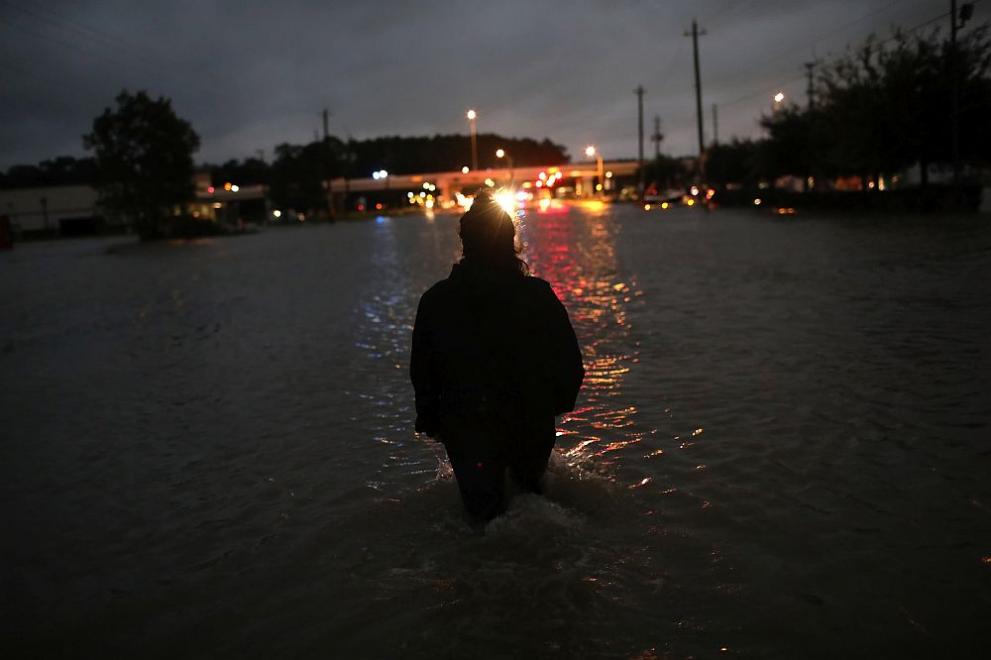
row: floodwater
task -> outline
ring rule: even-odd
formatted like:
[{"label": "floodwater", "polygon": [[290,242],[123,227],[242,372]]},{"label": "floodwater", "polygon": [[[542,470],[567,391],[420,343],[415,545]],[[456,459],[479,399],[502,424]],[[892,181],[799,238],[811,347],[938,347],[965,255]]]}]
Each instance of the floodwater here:
[{"label": "floodwater", "polygon": [[458,249],[455,217],[398,217],[366,222],[267,230],[257,235],[105,251],[121,238],[26,244],[0,256],[0,463],[3,650],[8,657],[666,658],[988,657],[991,640],[991,352],[991,221],[987,218],[793,216],[782,219],[751,211],[649,213],[621,207],[526,216],[520,229],[534,273],[550,281],[568,308],[583,348],[588,376],[576,412],[562,418],[546,497],[517,496],[507,514],[478,534],[463,523],[457,492],[440,447],[415,435],[407,367],[411,324],[420,292],[447,274]]}]

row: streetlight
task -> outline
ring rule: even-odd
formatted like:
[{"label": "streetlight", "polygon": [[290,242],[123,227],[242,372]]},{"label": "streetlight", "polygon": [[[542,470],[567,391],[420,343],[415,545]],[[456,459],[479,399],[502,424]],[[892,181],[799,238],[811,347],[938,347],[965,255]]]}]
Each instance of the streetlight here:
[{"label": "streetlight", "polygon": [[601,155],[594,146],[590,145],[585,148],[585,155],[589,158],[596,158],[597,166],[597,174],[602,193],[604,194],[605,188],[604,163]]},{"label": "streetlight", "polygon": [[511,156],[509,156],[505,150],[501,148],[498,148],[495,153],[496,157],[500,159],[506,158],[510,172],[510,184],[512,187],[514,180],[514,174],[513,161]]},{"label": "streetlight", "polygon": [[781,107],[785,98],[785,94],[779,90],[773,97],[772,111],[772,115],[778,111]]},{"label": "streetlight", "polygon": [[478,169],[477,142],[477,125],[476,127],[477,112],[473,109],[469,109],[466,114],[469,123],[471,144],[472,166],[473,171]]},{"label": "streetlight", "polygon": [[384,189],[388,191],[388,176],[389,174],[387,170],[383,169],[376,171],[372,173],[372,178],[376,180],[384,180]]}]

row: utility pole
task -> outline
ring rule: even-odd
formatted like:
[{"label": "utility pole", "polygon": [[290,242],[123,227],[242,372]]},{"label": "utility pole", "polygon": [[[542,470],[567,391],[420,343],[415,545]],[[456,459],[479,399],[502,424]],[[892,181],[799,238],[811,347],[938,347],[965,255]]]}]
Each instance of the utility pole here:
[{"label": "utility pole", "polygon": [[703,116],[702,111],[702,101],[698,47],[698,36],[707,34],[704,29],[699,31],[696,19],[693,18],[691,32],[685,32],[683,36],[691,36],[693,41],[693,49],[695,81],[696,101],[699,163],[700,175],[701,173],[701,162],[704,150]]},{"label": "utility pole", "polygon": [[951,95],[951,148],[953,168],[953,183],[956,187],[959,183],[960,168],[959,153],[959,97],[957,63],[958,58],[957,51],[957,32],[958,28],[957,17],[957,0],[951,0],[950,16],[951,20],[950,41],[950,66],[952,90]]},{"label": "utility pole", "polygon": [[713,132],[713,145],[718,145],[718,107],[716,103],[712,103],[712,108]]},{"label": "utility pole", "polygon": [[808,110],[812,110],[814,107],[814,73],[815,61],[803,63],[806,70],[807,86],[806,90],[807,96],[807,106]]},{"label": "utility pole", "polygon": [[641,84],[634,91],[638,98],[638,170],[639,174],[638,185],[638,192],[640,200],[642,201],[645,187],[644,183],[645,177],[643,162],[643,140],[644,136],[643,117],[643,99],[644,89]]},{"label": "utility pole", "polygon": [[651,140],[654,142],[655,150],[655,162],[659,161],[660,155],[660,144],[664,136],[660,131],[661,121],[659,116],[655,114],[654,121],[654,132],[651,136]]}]

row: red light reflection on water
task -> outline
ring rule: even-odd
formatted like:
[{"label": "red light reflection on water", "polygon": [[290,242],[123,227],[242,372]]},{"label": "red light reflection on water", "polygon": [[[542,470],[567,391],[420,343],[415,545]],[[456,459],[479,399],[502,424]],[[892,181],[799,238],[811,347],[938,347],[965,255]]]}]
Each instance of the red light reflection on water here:
[{"label": "red light reflection on water", "polygon": [[586,372],[579,408],[563,418],[559,432],[559,442],[569,458],[579,463],[595,456],[598,466],[610,464],[609,454],[636,446],[650,431],[636,431],[637,406],[622,401],[623,380],[638,357],[632,345],[628,320],[629,308],[637,294],[635,282],[623,281],[617,271],[616,246],[617,224],[608,214],[574,213],[567,215],[541,215],[520,226],[524,255],[534,274],[547,280],[567,308],[582,347]]}]

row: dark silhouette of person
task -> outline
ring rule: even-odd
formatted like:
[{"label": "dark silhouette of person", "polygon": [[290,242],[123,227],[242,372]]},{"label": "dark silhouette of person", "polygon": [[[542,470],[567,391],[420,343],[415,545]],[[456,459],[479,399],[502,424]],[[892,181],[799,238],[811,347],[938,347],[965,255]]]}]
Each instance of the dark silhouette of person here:
[{"label": "dark silhouette of person", "polygon": [[444,443],[467,512],[474,521],[488,521],[506,510],[505,483],[506,470],[520,489],[541,494],[543,478],[556,437],[555,416],[573,410],[584,375],[581,352],[566,310],[546,281],[529,275],[527,264],[518,257],[513,220],[488,192],[480,192],[459,223],[464,257],[453,266],[450,276],[432,286],[420,299],[413,332],[410,371],[416,402],[416,429]]}]

